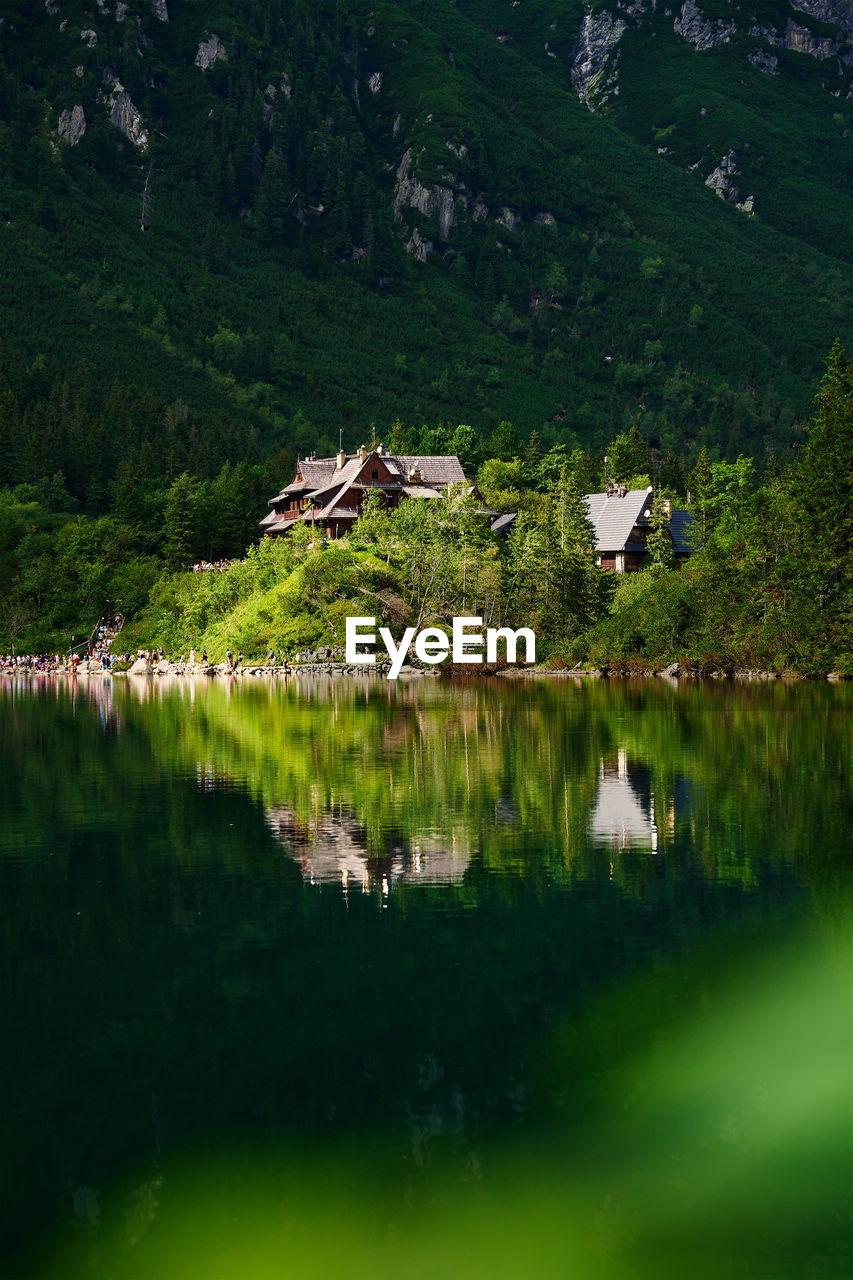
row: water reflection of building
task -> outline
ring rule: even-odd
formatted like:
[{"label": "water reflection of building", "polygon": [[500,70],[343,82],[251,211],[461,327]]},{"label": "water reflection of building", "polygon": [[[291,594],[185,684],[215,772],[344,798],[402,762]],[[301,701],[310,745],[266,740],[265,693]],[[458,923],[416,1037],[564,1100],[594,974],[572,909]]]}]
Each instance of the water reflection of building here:
[{"label": "water reflection of building", "polygon": [[652,792],[650,771],[643,765],[628,763],[626,751],[620,748],[616,757],[604,757],[601,762],[597,798],[591,817],[589,830],[592,838],[613,848],[650,847],[652,851],[657,852],[660,830],[673,833],[675,816],[672,806],[665,814],[657,812]]},{"label": "water reflection of building", "polygon": [[286,807],[276,806],[266,810],[267,822],[273,834],[286,851],[300,866],[304,880],[312,884],[333,883],[388,892],[397,883],[407,881],[434,883],[461,880],[469,861],[468,851],[459,849],[454,842],[426,833],[416,839],[410,839],[391,829],[383,834],[378,848],[369,848],[365,830],[355,818],[346,814],[323,814],[304,822]]}]

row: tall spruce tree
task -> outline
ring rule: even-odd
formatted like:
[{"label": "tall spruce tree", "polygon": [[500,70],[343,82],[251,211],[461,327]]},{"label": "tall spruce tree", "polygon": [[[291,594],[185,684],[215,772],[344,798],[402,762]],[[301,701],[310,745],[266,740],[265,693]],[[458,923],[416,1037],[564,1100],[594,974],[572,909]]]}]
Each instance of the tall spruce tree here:
[{"label": "tall spruce tree", "polygon": [[850,647],[849,629],[853,619],[853,434],[853,365],[837,340],[828,358],[826,371],[816,399],[817,413],[809,427],[807,444],[793,472],[794,489],[800,516],[801,542],[798,572],[799,585],[805,600],[812,601],[824,617],[823,635],[828,638],[846,629],[846,646]]}]

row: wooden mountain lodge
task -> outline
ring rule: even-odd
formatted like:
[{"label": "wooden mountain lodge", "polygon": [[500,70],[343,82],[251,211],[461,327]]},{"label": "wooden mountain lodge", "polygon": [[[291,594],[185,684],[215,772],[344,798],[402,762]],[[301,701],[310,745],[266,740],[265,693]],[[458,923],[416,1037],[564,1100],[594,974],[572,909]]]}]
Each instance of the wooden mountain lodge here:
[{"label": "wooden mountain lodge", "polygon": [[353,455],[340,450],[334,457],[299,459],[294,480],[270,501],[271,511],[260,523],[261,531],[273,537],[286,534],[299,522],[307,523],[329,538],[338,538],[349,532],[359,515],[367,493],[373,489],[384,493],[388,507],[395,508],[407,498],[434,499],[441,496],[453,484],[469,486],[457,456],[394,456],[379,443],[373,448],[362,447]]},{"label": "wooden mountain lodge", "polygon": [[[359,516],[368,491],[379,490],[392,510],[408,499],[432,500],[443,496],[451,485],[464,486],[466,492],[480,500],[476,487],[467,480],[457,456],[399,456],[390,454],[379,442],[373,447],[362,446],[354,455],[341,450],[334,457],[299,459],[294,480],[270,501],[271,512],[260,522],[260,531],[271,536],[287,535],[298,522],[306,523],[321,536],[337,539],[349,532]],[[653,493],[651,488],[629,489],[624,485],[608,484],[605,492],[586,495],[585,500],[594,530],[597,560],[601,568],[621,573],[639,571],[647,555],[646,540],[649,531]],[[689,531],[691,518],[688,512],[670,508],[667,526],[677,566],[690,555]],[[506,539],[515,524],[518,513],[501,514],[483,507],[482,514],[495,534]]]},{"label": "wooden mountain lodge", "polygon": [[[630,490],[624,485],[619,486],[610,484],[605,492],[586,495],[585,499],[594,529],[597,558],[600,567],[622,573],[639,571],[647,554],[646,539],[649,532],[653,493],[651,488]],[[680,566],[690,554],[689,532],[691,517],[688,512],[672,508],[670,502],[666,527],[672,542],[676,566]]]}]

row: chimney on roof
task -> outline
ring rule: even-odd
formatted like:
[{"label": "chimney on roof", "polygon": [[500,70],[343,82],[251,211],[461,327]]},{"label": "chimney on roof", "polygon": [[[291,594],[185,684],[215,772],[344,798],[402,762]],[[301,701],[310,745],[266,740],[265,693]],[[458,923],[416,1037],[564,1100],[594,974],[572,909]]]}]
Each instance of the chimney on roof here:
[{"label": "chimney on roof", "polygon": [[336,456],[336,469],[339,470],[345,466],[347,461],[347,456],[344,450],[341,448]]},{"label": "chimney on roof", "polygon": [[368,450],[366,445],[361,445],[358,451],[358,455],[361,462],[365,461],[368,455]]},{"label": "chimney on roof", "polygon": [[422,481],[422,472],[421,467],[417,464],[413,464],[409,466],[408,475],[408,481],[411,483],[417,483]]}]

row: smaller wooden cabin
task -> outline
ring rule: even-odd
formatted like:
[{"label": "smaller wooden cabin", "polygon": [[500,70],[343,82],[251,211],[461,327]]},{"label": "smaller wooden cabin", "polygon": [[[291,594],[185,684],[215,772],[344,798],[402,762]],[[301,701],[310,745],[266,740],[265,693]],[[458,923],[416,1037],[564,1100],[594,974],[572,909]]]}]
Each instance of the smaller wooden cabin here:
[{"label": "smaller wooden cabin", "polygon": [[[595,532],[597,558],[600,567],[622,573],[640,570],[647,554],[646,541],[649,532],[653,495],[653,488],[629,490],[626,486],[611,485],[606,492],[586,495],[585,499]],[[689,534],[691,518],[688,512],[673,509],[670,504],[669,519],[666,527],[672,542],[676,565],[680,565],[691,553]]]}]

